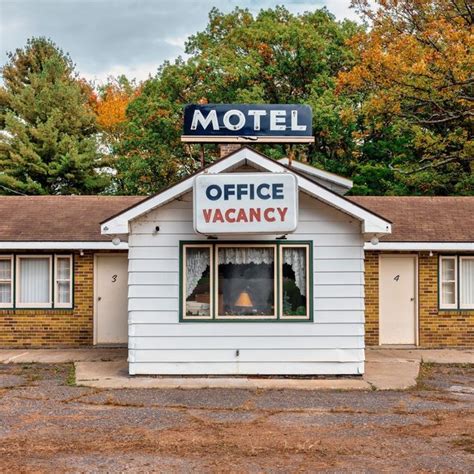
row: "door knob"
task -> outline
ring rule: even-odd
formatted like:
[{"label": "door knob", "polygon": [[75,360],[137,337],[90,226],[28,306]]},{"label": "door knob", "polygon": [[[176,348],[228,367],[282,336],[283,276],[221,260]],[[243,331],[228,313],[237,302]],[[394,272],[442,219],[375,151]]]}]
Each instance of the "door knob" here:
[{"label": "door knob", "polygon": [[410,301],[414,301],[415,299],[413,296],[411,299],[410,297]]},{"label": "door knob", "polygon": [[99,302],[100,300],[101,302],[102,297],[100,296],[97,298]]}]

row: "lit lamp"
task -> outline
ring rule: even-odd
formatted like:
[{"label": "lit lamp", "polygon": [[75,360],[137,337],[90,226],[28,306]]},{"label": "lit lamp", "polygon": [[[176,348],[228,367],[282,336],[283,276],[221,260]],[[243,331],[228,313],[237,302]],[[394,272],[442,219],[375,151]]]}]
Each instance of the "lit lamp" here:
[{"label": "lit lamp", "polygon": [[240,294],[234,305],[234,306],[239,307],[245,308],[249,308],[253,307],[253,303],[247,290],[243,290]]}]

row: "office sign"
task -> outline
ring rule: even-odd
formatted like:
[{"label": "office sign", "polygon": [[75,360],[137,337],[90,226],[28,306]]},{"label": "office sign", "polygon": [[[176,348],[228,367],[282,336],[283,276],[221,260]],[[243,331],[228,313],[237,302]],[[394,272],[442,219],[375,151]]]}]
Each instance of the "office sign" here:
[{"label": "office sign", "polygon": [[194,228],[197,233],[208,235],[225,234],[280,234],[292,232],[297,228],[298,206],[298,190],[296,177],[289,173],[225,173],[214,175],[203,174],[196,177],[194,183]]},{"label": "office sign", "polygon": [[310,107],[305,105],[275,104],[258,105],[238,104],[212,104],[200,105],[192,104],[185,107],[184,112],[184,127],[182,141],[189,142],[223,142],[228,143],[235,142],[242,143],[263,142],[286,143],[307,143],[315,141],[312,135],[312,112]]}]

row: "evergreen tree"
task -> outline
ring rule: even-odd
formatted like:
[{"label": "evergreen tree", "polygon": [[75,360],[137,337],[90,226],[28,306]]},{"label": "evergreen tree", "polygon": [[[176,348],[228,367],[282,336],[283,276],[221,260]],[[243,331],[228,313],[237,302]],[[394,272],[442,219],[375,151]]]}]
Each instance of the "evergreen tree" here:
[{"label": "evergreen tree", "polygon": [[9,61],[1,70],[4,83],[0,90],[0,193],[10,193],[14,191],[27,194],[90,194],[104,191],[109,181],[108,175],[99,168],[105,164],[97,150],[96,135],[96,117],[88,103],[91,95],[90,87],[76,76],[71,58],[62,52],[51,40],[44,38],[31,38],[24,48],[8,54]]}]

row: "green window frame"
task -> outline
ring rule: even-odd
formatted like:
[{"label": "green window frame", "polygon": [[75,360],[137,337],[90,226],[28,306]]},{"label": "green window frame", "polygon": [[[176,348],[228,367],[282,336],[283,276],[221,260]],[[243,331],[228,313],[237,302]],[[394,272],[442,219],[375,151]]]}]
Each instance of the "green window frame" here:
[{"label": "green window frame", "polygon": [[[229,240],[212,242],[208,241],[180,241],[179,262],[179,322],[309,322],[313,322],[313,241],[293,241],[289,240],[275,241],[268,240],[242,241],[233,241]],[[259,248],[268,248],[273,249],[274,261],[273,277],[274,287],[273,314],[241,315],[229,315],[219,314],[219,262],[218,253],[220,249],[236,247]],[[206,307],[205,314],[197,314],[191,315],[186,313],[187,297],[187,271],[185,267],[187,259],[187,249],[208,249],[209,255],[209,270],[206,269],[206,277],[210,280],[209,287],[208,312]],[[294,311],[290,314],[285,314],[283,300],[284,252],[288,249],[303,249],[305,253],[305,270],[304,279],[300,277],[300,286],[304,285],[304,296],[306,298],[305,315]]]}]

